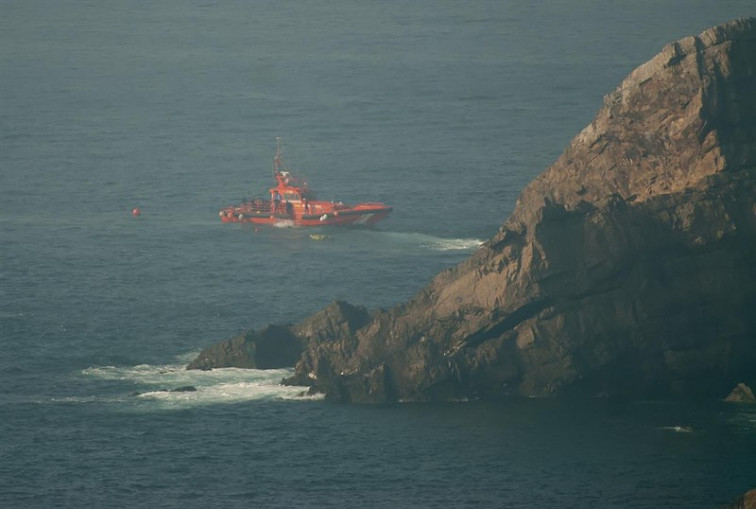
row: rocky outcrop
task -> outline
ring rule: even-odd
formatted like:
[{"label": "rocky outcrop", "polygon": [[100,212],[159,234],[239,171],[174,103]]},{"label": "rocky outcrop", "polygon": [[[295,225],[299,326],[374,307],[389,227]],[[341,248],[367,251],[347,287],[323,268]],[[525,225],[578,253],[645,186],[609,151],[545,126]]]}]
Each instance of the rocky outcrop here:
[{"label": "rocky outcrop", "polygon": [[313,346],[335,338],[348,337],[370,321],[370,315],[364,307],[352,305],[343,301],[334,301],[327,307],[292,327],[292,332],[306,343]]},{"label": "rocky outcrop", "polygon": [[271,369],[295,366],[307,344],[317,345],[322,342],[350,335],[369,321],[369,316],[365,308],[351,305],[342,301],[334,301],[331,305],[294,326],[270,325],[258,332],[253,330],[247,331],[227,340],[214,345],[204,350],[188,365],[186,369],[208,369],[229,367],[263,369]]},{"label": "rocky outcrop", "polygon": [[739,383],[731,392],[725,399],[726,402],[752,405],[756,404],[756,398],[754,394],[749,386],[743,383]]},{"label": "rocky outcrop", "polygon": [[304,343],[286,327],[274,325],[270,325],[260,331],[248,331],[203,350],[186,368],[204,370],[229,367],[261,369],[270,369],[291,366],[299,359]]},{"label": "rocky outcrop", "polygon": [[756,367],[756,94],[756,19],[735,21],[667,45],[660,54],[631,73],[606,99],[594,121],[577,135],[559,159],[523,191],[512,214],[500,231],[467,261],[443,273],[407,303],[377,314],[363,326],[337,330],[307,344],[290,383],[307,383],[333,400],[360,402],[486,398],[508,395],[545,396],[575,393],[592,395],[667,396],[723,393]]},{"label": "rocky outcrop", "polygon": [[756,509],[756,489],[752,489],[747,492],[730,503],[722,507],[722,509]]}]

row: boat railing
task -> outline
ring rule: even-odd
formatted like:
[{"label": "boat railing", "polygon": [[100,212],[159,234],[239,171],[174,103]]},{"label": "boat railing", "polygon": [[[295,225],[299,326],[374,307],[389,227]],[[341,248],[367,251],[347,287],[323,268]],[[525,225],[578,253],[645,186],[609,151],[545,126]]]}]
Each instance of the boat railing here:
[{"label": "boat railing", "polygon": [[287,203],[282,201],[277,203],[277,207],[275,209],[271,200],[257,199],[250,201],[243,201],[236,209],[238,213],[242,213],[246,215],[262,215],[267,216],[272,214],[294,216],[294,208],[290,204],[290,208],[287,208]]},{"label": "boat railing", "polygon": [[238,207],[242,212],[257,215],[268,215],[273,212],[271,202],[270,200],[256,199],[257,200],[245,201]]}]

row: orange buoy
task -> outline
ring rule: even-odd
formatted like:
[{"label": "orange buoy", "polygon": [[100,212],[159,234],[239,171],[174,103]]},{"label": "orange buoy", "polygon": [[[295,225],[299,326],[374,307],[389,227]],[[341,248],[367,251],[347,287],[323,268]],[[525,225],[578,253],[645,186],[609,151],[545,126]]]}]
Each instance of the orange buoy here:
[{"label": "orange buoy", "polygon": [[138,207],[134,207],[131,212],[133,217],[139,217],[141,214],[141,212],[139,208]]}]

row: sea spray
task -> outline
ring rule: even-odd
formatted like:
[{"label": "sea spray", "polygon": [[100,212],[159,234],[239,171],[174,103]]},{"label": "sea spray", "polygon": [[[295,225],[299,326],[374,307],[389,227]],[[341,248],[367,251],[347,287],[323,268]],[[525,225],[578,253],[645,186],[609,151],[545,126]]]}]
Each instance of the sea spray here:
[{"label": "sea spray", "polygon": [[184,364],[149,365],[142,364],[134,366],[114,366],[90,367],[80,372],[81,376],[91,379],[95,384],[97,380],[121,381],[123,393],[101,399],[110,403],[119,402],[127,406],[142,405],[148,404],[151,409],[178,409],[190,407],[234,403],[257,400],[298,400],[309,401],[317,399],[306,395],[307,388],[280,385],[281,380],[293,373],[293,369],[280,369],[264,370],[229,368],[217,369],[207,371],[193,370],[186,370]]}]

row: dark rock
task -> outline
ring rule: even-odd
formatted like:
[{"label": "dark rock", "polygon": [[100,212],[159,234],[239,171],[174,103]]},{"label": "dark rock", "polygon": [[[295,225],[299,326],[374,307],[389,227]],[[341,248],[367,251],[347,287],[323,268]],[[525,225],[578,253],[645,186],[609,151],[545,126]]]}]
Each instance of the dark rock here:
[{"label": "dark rock", "polygon": [[208,369],[230,367],[261,369],[270,369],[293,366],[299,358],[302,350],[302,343],[298,337],[294,335],[288,327],[270,325],[258,332],[253,330],[238,335],[228,340],[212,346],[204,350],[188,365],[186,369]]},{"label": "dark rock", "polygon": [[368,323],[343,331],[330,327],[325,341],[309,341],[290,383],[310,383],[330,399],[357,402],[494,398],[508,395],[547,396],[570,393],[619,397],[717,395],[754,371],[756,357],[756,189],[756,18],[735,21],[665,46],[661,53],[631,73],[606,99],[595,120],[576,137],[559,159],[521,193],[513,213],[497,233],[470,260],[440,274],[408,303],[377,313]]},{"label": "dark rock", "polygon": [[203,350],[186,368],[206,370],[216,368],[231,367],[261,369],[272,369],[295,366],[303,351],[305,343],[319,344],[335,338],[348,336],[369,321],[369,316],[365,308],[340,301],[335,301],[329,306],[295,326],[287,326],[271,325],[258,332],[251,330]]},{"label": "dark rock", "polygon": [[743,383],[739,383],[725,399],[726,402],[729,402],[745,404],[756,404],[756,398],[754,394],[749,386]]},{"label": "dark rock", "polygon": [[[150,392],[196,392],[197,388],[194,386],[183,386],[178,388],[170,389],[161,389]],[[143,394],[143,393],[137,391],[130,394],[133,396],[139,396]]]},{"label": "dark rock", "polygon": [[730,503],[722,507],[721,509],[756,509],[756,489],[751,489],[743,495],[734,500]]},{"label": "dark rock", "polygon": [[318,367],[318,360],[311,358],[310,354],[319,345],[334,341],[344,342],[353,337],[357,331],[371,321],[366,309],[361,306],[354,306],[343,301],[335,301],[325,308],[292,328],[295,334],[302,339],[306,347],[296,365],[295,375],[284,382],[293,385],[312,386],[316,378],[315,372],[320,371],[323,376],[329,371],[322,366]]},{"label": "dark rock", "polygon": [[194,386],[183,386],[170,390],[170,392],[196,392],[197,388]]},{"label": "dark rock", "polygon": [[294,326],[292,330],[297,336],[305,340],[308,344],[312,343],[316,344],[336,338],[349,336],[369,322],[370,317],[366,309],[361,306],[354,306],[343,301],[334,301],[329,306]]}]

